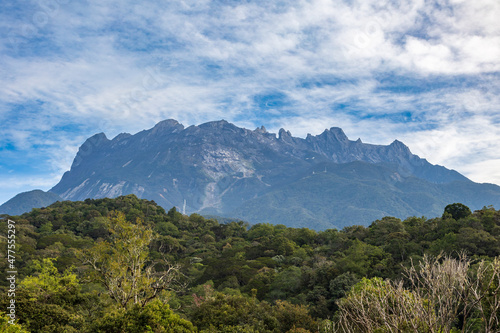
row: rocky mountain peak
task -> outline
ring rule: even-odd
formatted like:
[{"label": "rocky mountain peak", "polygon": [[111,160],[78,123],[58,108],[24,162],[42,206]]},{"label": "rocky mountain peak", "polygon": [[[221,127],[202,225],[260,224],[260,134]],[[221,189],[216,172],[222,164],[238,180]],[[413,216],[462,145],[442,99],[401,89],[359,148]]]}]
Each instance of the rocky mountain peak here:
[{"label": "rocky mountain peak", "polygon": [[71,168],[77,167],[81,163],[83,159],[92,154],[96,150],[110,142],[110,141],[103,132],[94,135],[89,138],[81,145],[73,162]]},{"label": "rocky mountain peak", "polygon": [[94,145],[100,145],[101,143],[109,141],[109,140],[105,134],[106,133],[101,132],[92,136],[85,141],[84,146],[86,142],[87,143],[90,143]]},{"label": "rocky mountain peak", "polygon": [[394,140],[389,146],[391,148],[395,151],[399,153],[401,153],[405,155],[411,155],[411,152],[409,148],[402,142],[398,140]]},{"label": "rocky mountain peak", "polygon": [[[468,181],[465,177],[454,171],[433,165],[411,153],[408,147],[398,140],[388,145],[375,145],[349,140],[343,130],[334,126],[318,135],[308,135],[306,139],[295,137],[286,129],[280,128],[277,139],[275,133],[270,133],[262,126],[253,131],[238,127],[224,120],[210,122],[186,128],[175,120],[170,119],[158,123],[155,127],[132,135],[120,134],[110,142],[102,132],[93,136],[81,146],[71,169],[52,190],[66,200],[83,200],[87,198],[113,197],[133,193],[140,197],[155,200],[165,208],[186,205],[187,211],[240,217],[255,222],[271,216],[274,222],[281,223],[291,218],[296,220],[311,219],[317,222],[323,218],[318,217],[316,209],[309,211],[307,207],[329,207],[333,205],[342,205],[343,199],[361,202],[359,196],[380,193],[362,202],[367,213],[372,211],[370,205],[373,201],[386,197],[395,202],[407,185],[411,196],[414,182],[432,187],[438,184],[451,184],[456,181]],[[308,199],[314,200],[303,206],[286,206]],[[365,190],[367,183],[384,184],[369,191]],[[331,196],[336,195],[332,188],[343,188],[335,201]],[[407,178],[412,180],[399,189],[397,188]],[[419,210],[409,214],[424,214],[427,210]],[[263,213],[261,207],[273,206]],[[422,198],[416,203],[427,202]],[[407,207],[406,203],[401,203],[401,207]],[[297,197],[288,200],[289,195]]]},{"label": "rocky mountain peak", "polygon": [[234,126],[234,125],[223,119],[221,120],[208,122],[198,125],[199,128],[207,128],[205,129],[212,128],[220,128]]},{"label": "rocky mountain peak", "polygon": [[260,128],[258,127],[254,130],[255,132],[260,133],[268,133],[266,128],[264,128],[266,127],[262,125]]},{"label": "rocky mountain peak", "polygon": [[349,140],[348,138],[342,129],[338,127],[331,127],[330,130],[325,130],[324,133],[329,139],[332,139],[339,142],[348,142]]},{"label": "rocky mountain peak", "polygon": [[280,128],[279,133],[279,140],[287,142],[291,142],[293,137],[292,136],[291,132],[286,130],[282,128]]},{"label": "rocky mountain peak", "polygon": [[132,136],[130,133],[121,133],[119,134],[111,140],[114,142],[122,141],[123,140]]},{"label": "rocky mountain peak", "polygon": [[168,119],[166,120],[161,121],[154,126],[151,131],[152,134],[163,133],[174,133],[182,131],[185,127],[177,121],[173,119]]}]

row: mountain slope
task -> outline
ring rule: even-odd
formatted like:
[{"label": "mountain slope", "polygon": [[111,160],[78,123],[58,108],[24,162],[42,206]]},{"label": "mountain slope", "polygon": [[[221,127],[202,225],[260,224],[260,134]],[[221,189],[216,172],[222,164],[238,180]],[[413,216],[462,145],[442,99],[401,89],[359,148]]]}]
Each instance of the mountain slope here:
[{"label": "mountain slope", "polygon": [[54,193],[50,192],[45,192],[41,190],[34,190],[26,192],[20,193],[6,202],[0,206],[0,214],[19,215],[23,213],[31,211],[34,208],[39,208],[48,206],[57,201],[64,201],[61,197]]},{"label": "mountain slope", "polygon": [[[230,213],[230,215],[257,223],[278,221],[296,227],[312,227],[316,229],[322,229],[334,227],[340,229],[346,226],[358,224],[364,225],[385,216],[393,216],[401,218],[408,216],[426,216],[431,217],[440,216],[447,204],[455,202],[465,202],[476,209],[486,206],[500,203],[500,192],[497,186],[490,186],[471,182],[455,181],[445,184],[434,184],[413,176],[402,178],[390,166],[382,164],[369,164],[365,162],[356,161],[342,164],[324,163],[314,167],[309,174],[282,187],[273,190],[260,197],[248,201]],[[260,214],[263,210],[267,215]]]},{"label": "mountain slope", "polygon": [[441,213],[444,206],[452,199],[468,204],[475,209],[487,204],[500,205],[500,186],[475,184],[457,172],[433,165],[415,155],[402,143],[396,140],[388,146],[367,144],[349,140],[340,128],[333,127],[316,136],[308,135],[305,139],[293,137],[290,132],[280,129],[278,136],[267,132],[264,127],[251,130],[241,128],[222,120],[185,128],[175,120],[164,120],[152,128],[133,135],[124,133],[110,140],[102,133],[94,135],[81,146],[71,168],[51,191],[68,200],[82,200],[89,198],[113,197],[133,193],[139,197],[154,200],[167,209],[176,206],[187,212],[232,216],[255,222],[265,221],[293,226],[302,225],[322,229],[333,226],[340,227],[351,224],[365,224],[385,215],[404,217],[411,215],[435,216]]}]

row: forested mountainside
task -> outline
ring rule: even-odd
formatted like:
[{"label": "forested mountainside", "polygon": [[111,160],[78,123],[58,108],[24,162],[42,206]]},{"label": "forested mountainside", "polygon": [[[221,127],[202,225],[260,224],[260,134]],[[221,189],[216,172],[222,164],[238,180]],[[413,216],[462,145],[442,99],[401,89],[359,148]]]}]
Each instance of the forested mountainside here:
[{"label": "forested mountainside", "polygon": [[411,153],[408,147],[396,140],[389,145],[376,145],[350,140],[340,128],[333,127],[316,136],[309,135],[304,139],[295,137],[282,128],[278,134],[270,133],[263,127],[252,130],[238,127],[226,121],[216,121],[186,128],[175,120],[165,120],[150,129],[132,135],[123,133],[110,140],[102,133],[94,135],[82,144],[70,169],[50,191],[59,195],[65,200],[80,200],[134,194],[141,198],[153,200],[167,210],[174,206],[189,213],[229,216],[256,223],[270,222],[291,227],[306,227],[317,230],[343,227],[355,224],[366,225],[387,215],[402,218],[409,216],[439,217],[444,206],[451,202],[460,202],[474,209],[479,209],[486,205],[500,206],[500,187],[492,184],[476,184],[457,172],[429,162]]},{"label": "forested mountainside", "polygon": [[62,201],[64,200],[55,193],[47,192],[40,190],[31,190],[33,191],[24,192],[20,193],[0,206],[0,214],[20,215],[20,214],[31,211],[33,207],[34,208],[39,208],[48,206],[53,203],[57,201]]},{"label": "forested mountainside", "polygon": [[0,326],[15,332],[326,332],[370,331],[390,332],[452,331],[481,332],[498,331],[499,280],[500,230],[500,212],[489,206],[473,212],[465,206],[457,203],[442,207],[442,218],[409,217],[403,220],[389,216],[375,221],[367,227],[353,225],[340,230],[332,229],[320,231],[269,224],[249,224],[235,221],[222,224],[196,214],[182,215],[174,207],[167,212],[154,202],[128,195],[112,199],[91,199],[75,202],[62,202],[18,216],[4,216],[1,225],[0,246],[5,250],[10,239],[8,230],[15,230],[16,251],[13,263],[4,256],[0,262],[1,311],[5,312],[9,303],[7,273],[10,263],[17,269],[15,296],[17,326],[8,326],[8,314],[1,314]]}]

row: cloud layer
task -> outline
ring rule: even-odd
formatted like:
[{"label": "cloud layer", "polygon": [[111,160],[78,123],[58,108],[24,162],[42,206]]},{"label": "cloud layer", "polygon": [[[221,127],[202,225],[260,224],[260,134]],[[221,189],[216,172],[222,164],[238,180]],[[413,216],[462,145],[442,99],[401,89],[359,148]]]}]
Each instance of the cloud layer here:
[{"label": "cloud layer", "polygon": [[249,128],[264,125],[273,132],[284,126],[297,136],[316,134],[331,126],[341,126],[352,140],[360,137],[364,142],[386,144],[397,138],[407,144],[413,152],[435,163],[455,169],[476,181],[500,184],[500,82],[500,3],[495,0],[465,1],[332,1],[326,0],[252,1],[192,0],[160,2],[94,1],[41,0],[23,4],[10,0],[0,3],[0,113],[2,136],[0,140],[0,184],[12,189],[1,202],[20,191],[35,187],[49,188],[69,167],[79,145],[89,136],[102,131],[110,137],[124,131],[134,133],[167,118],[175,118],[187,125],[223,118]]}]

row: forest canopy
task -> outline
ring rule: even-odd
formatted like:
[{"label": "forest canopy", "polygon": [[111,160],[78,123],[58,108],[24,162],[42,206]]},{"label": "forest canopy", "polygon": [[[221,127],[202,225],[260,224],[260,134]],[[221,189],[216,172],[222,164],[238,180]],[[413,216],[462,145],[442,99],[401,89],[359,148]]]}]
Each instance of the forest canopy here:
[{"label": "forest canopy", "polygon": [[[58,202],[19,216],[6,217],[1,224],[0,248],[7,249],[7,218],[16,221],[16,268],[18,272],[16,295],[16,326],[7,324],[7,260],[2,249],[1,271],[0,326],[6,332],[334,332],[460,331],[481,332],[498,330],[499,281],[500,229],[500,212],[491,207],[472,212],[465,206],[455,203],[443,208],[443,216],[436,218],[410,217],[404,220],[386,216],[367,227],[353,225],[340,230],[330,229],[318,232],[307,228],[290,228],[269,223],[250,225],[241,221],[220,222],[195,214],[183,215],[173,208],[167,212],[153,202],[128,195],[112,199],[89,199],[79,202]],[[457,308],[446,307],[432,296],[444,282],[436,278],[436,272],[448,272],[448,281],[454,281],[456,287],[448,299],[456,299]],[[368,314],[356,312],[364,303],[373,306]],[[365,321],[365,326],[350,327],[346,322]],[[396,303],[401,311],[396,317],[393,307]]]}]

